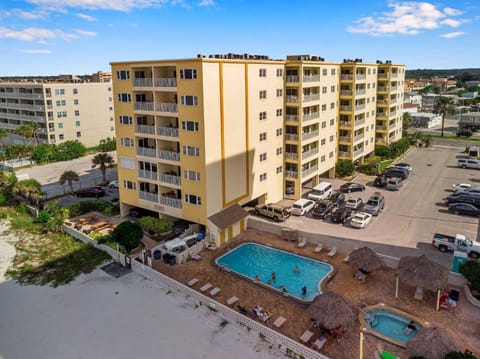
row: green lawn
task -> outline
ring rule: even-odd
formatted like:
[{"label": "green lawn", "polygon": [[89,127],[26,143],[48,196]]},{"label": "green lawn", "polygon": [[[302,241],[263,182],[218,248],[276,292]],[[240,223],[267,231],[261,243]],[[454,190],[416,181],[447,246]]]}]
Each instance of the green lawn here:
[{"label": "green lawn", "polygon": [[389,166],[390,166],[393,161],[394,160],[388,160],[380,162],[380,164],[379,171],[382,172]]}]

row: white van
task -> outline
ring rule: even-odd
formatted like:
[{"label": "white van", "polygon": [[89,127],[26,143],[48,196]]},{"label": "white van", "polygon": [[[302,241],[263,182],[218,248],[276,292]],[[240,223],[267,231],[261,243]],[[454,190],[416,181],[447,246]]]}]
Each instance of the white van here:
[{"label": "white van", "polygon": [[321,200],[328,199],[330,196],[332,192],[332,184],[328,182],[321,182],[313,188],[313,190],[308,194],[308,198],[316,201]]}]

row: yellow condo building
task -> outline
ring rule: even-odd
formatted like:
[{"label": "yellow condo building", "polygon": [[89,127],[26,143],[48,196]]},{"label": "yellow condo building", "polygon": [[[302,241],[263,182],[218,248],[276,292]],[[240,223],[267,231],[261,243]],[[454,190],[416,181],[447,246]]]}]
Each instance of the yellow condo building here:
[{"label": "yellow condo building", "polygon": [[[174,219],[179,218],[204,225],[217,244],[223,244],[246,228],[245,218],[249,215],[241,206],[251,202],[257,203],[276,202],[286,197],[296,199],[301,198],[303,189],[317,184],[322,177],[334,177],[335,162],[341,157],[361,161],[373,153],[376,137],[377,83],[378,64],[367,65],[358,63],[328,63],[318,56],[302,55],[288,56],[286,60],[270,60],[267,56],[230,54],[174,60],[121,62],[112,63],[113,88],[121,210],[123,216],[134,206],[152,211],[163,217]],[[393,73],[404,74],[404,66],[390,65],[383,68],[390,81]],[[339,126],[339,119],[348,122],[350,126]],[[348,137],[350,141],[339,141],[339,136]],[[394,138],[384,135],[386,143]],[[345,75],[354,75],[350,80]]]}]

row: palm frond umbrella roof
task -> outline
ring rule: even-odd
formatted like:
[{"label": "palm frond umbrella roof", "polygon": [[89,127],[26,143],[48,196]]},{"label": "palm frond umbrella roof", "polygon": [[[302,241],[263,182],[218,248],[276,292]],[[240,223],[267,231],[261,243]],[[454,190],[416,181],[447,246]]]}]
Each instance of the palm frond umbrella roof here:
[{"label": "palm frond umbrella roof", "polygon": [[307,310],[311,318],[318,322],[320,326],[330,330],[336,329],[340,326],[346,326],[354,320],[355,316],[351,307],[345,299],[345,298],[338,294],[333,292],[327,292],[318,296],[317,296]]},{"label": "palm frond umbrella roof", "polygon": [[368,247],[363,247],[353,250],[349,255],[349,264],[355,268],[360,269],[368,273],[381,268],[385,265],[382,260],[372,249]]},{"label": "palm frond umbrella roof", "polygon": [[406,343],[407,350],[411,356],[422,356],[429,359],[442,359],[450,352],[455,350],[455,345],[449,336],[444,332],[437,328],[422,328],[417,334]]},{"label": "palm frond umbrella roof", "polygon": [[419,287],[434,291],[438,289],[445,288],[447,284],[449,272],[447,268],[439,264],[428,259],[425,255],[418,256],[420,257],[410,256],[401,257],[396,272],[398,278],[402,281],[412,286]]}]

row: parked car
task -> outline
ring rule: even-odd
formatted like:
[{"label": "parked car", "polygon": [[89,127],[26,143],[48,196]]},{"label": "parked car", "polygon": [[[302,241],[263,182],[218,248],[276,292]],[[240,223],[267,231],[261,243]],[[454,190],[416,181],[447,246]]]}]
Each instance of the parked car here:
[{"label": "parked car", "polygon": [[189,228],[190,224],[192,224],[192,222],[182,219],[181,219],[174,221],[172,227],[172,231],[176,236],[183,233],[185,230]]},{"label": "parked car", "polygon": [[335,192],[330,196],[329,201],[330,201],[336,206],[343,206],[345,202],[345,198],[346,200],[345,194],[344,194],[340,192]]},{"label": "parked car", "polygon": [[277,204],[265,204],[263,205],[259,205],[255,206],[255,212],[257,215],[261,215],[272,219],[276,222],[284,221],[286,219],[290,216],[290,211],[284,207],[281,206]]},{"label": "parked car", "polygon": [[379,192],[375,192],[368,200],[365,205],[363,209],[364,212],[371,214],[376,217],[382,209],[383,209],[385,204],[385,200],[384,196],[380,193]]},{"label": "parked car", "polygon": [[480,169],[480,162],[479,160],[471,159],[461,159],[457,161],[457,166],[463,168]]},{"label": "parked car", "polygon": [[452,186],[452,190],[455,192],[459,190],[464,190],[472,188],[472,185],[467,183],[460,183],[456,184],[453,184]]},{"label": "parked car", "polygon": [[331,222],[336,223],[345,223],[351,216],[353,212],[353,210],[344,206],[342,206],[334,209],[331,214],[330,217]]},{"label": "parked car", "polygon": [[451,236],[438,233],[435,233],[433,236],[432,245],[438,248],[440,252],[455,251],[461,251],[467,253],[470,257],[475,259],[480,257],[480,243],[472,241],[464,235],[460,234],[456,234],[455,236]]},{"label": "parked car", "polygon": [[334,203],[329,200],[321,200],[316,203],[313,208],[311,213],[312,217],[320,218],[322,219],[326,218],[335,207]]},{"label": "parked car", "polygon": [[387,177],[383,175],[380,175],[376,177],[373,184],[375,187],[379,187],[382,188],[386,186],[388,179]]},{"label": "parked car", "polygon": [[400,163],[396,163],[388,167],[391,168],[403,168],[407,169],[409,173],[411,173],[413,169],[411,165],[407,163],[403,162],[398,162]]},{"label": "parked car", "polygon": [[365,228],[371,220],[372,216],[371,214],[363,212],[358,212],[360,213],[357,213],[352,217],[350,221],[350,225],[355,228]]},{"label": "parked car", "polygon": [[457,195],[459,196],[452,195],[444,199],[445,204],[447,205],[455,203],[466,203],[475,205],[480,207],[480,196],[476,195],[463,194],[461,195]]},{"label": "parked car", "polygon": [[114,206],[118,208],[120,203],[119,200],[119,198],[117,197],[113,198],[110,201]]},{"label": "parked car", "polygon": [[306,214],[312,210],[315,204],[316,203],[312,200],[306,199],[298,199],[293,205],[291,211],[291,213],[295,215],[302,216]]},{"label": "parked car", "polygon": [[315,201],[321,200],[328,199],[330,196],[332,192],[332,184],[328,182],[321,182],[313,188],[311,192],[308,195],[308,199],[317,200]]},{"label": "parked car", "polygon": [[465,189],[459,189],[454,192],[453,195],[470,194],[476,194],[480,195],[480,188],[472,187]]},{"label": "parked car", "polygon": [[448,210],[456,214],[462,214],[474,216],[479,216],[480,214],[480,208],[468,203],[453,203],[448,205]]},{"label": "parked car", "polygon": [[471,137],[473,133],[472,132],[471,130],[467,129],[464,129],[457,131],[456,135],[458,136],[456,137]]},{"label": "parked car", "polygon": [[108,184],[108,187],[111,188],[119,188],[119,181],[117,180],[112,180],[114,181],[110,181]]},{"label": "parked car", "polygon": [[90,187],[82,189],[76,191],[75,194],[78,197],[101,197],[105,195],[105,191],[102,187],[98,186],[93,186],[95,187]]},{"label": "parked car", "polygon": [[403,183],[401,178],[392,177],[394,178],[389,178],[386,187],[385,185],[385,189],[393,191],[398,191],[401,187]]},{"label": "parked car", "polygon": [[408,170],[404,170],[400,168],[390,168],[392,169],[388,169],[381,174],[385,176],[385,177],[390,178],[397,177],[402,179],[403,180],[408,178]]},{"label": "parked car", "polygon": [[357,211],[358,210],[363,206],[363,201],[361,198],[357,197],[350,197],[346,202],[345,206],[348,208],[350,208]]},{"label": "parked car", "polygon": [[365,186],[361,184],[353,182],[349,182],[340,186],[340,191],[344,193],[357,192],[361,192],[365,190]]}]

